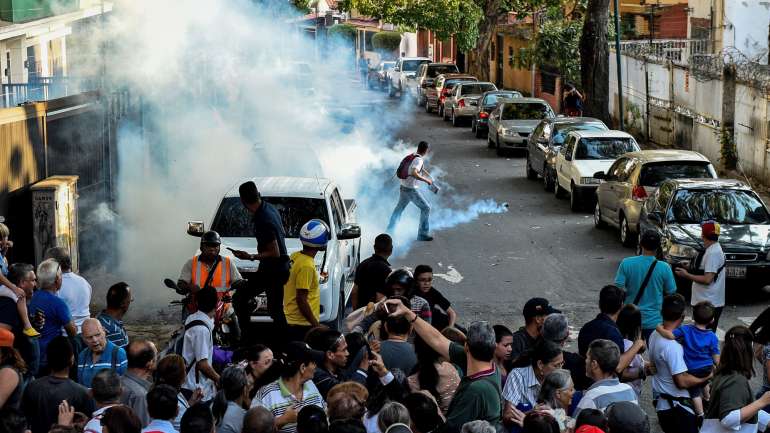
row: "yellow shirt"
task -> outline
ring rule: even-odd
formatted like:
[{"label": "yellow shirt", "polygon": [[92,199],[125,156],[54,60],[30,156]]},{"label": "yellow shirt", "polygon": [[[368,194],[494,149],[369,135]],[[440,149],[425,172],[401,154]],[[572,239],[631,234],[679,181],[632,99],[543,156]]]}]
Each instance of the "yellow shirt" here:
[{"label": "yellow shirt", "polygon": [[317,321],[320,317],[320,289],[314,259],[299,251],[291,254],[291,262],[290,275],[288,280],[284,287],[284,296],[283,307],[288,325],[300,325],[307,326],[311,325],[302,314],[299,309],[296,297],[297,289],[304,289],[308,291],[308,302]]}]

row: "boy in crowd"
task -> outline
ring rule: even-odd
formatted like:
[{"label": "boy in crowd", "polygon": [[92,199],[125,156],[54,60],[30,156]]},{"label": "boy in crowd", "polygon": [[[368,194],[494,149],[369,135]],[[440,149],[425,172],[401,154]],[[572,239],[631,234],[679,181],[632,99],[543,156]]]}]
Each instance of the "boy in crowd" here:
[{"label": "boy in crowd", "polygon": [[421,264],[415,268],[414,275],[419,292],[416,294],[428,302],[431,310],[431,323],[436,329],[441,330],[445,328],[454,326],[457,316],[449,301],[437,290],[432,286],[433,278],[433,271],[430,266]]},{"label": "boy in crowd", "polygon": [[[717,335],[708,328],[715,319],[715,306],[706,300],[696,304],[693,308],[693,318],[695,323],[681,326],[671,332],[664,329],[662,325],[658,325],[657,330],[661,335],[670,340],[678,340],[683,347],[684,360],[689,374],[699,378],[710,377],[713,367],[719,363],[720,350]],[[689,388],[696,416],[702,417],[704,413],[703,398],[709,399],[707,384]]]}]

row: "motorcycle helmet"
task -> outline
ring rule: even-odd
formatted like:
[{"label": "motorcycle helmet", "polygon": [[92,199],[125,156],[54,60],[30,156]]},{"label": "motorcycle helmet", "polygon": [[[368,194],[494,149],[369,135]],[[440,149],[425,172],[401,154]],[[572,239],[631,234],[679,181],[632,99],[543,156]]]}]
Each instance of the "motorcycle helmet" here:
[{"label": "motorcycle helmet", "polygon": [[201,237],[201,242],[200,240],[201,245],[217,245],[217,246],[221,245],[221,240],[220,235],[215,231],[211,230],[204,233]]},{"label": "motorcycle helmet", "polygon": [[312,219],[304,224],[300,231],[300,240],[303,245],[314,248],[321,249],[325,249],[330,237],[330,230],[327,224],[323,221],[319,219]]},{"label": "motorcycle helmet", "polygon": [[[412,273],[406,269],[401,268],[393,271],[386,277],[385,288],[386,296],[390,296],[399,295],[410,299],[414,286],[414,279]],[[394,290],[394,286],[400,286],[400,289]]]}]

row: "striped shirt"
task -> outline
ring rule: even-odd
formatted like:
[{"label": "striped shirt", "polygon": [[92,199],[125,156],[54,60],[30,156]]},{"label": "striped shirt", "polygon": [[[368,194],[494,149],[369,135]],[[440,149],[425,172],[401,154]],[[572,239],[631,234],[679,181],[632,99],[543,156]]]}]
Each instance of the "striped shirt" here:
[{"label": "striped shirt", "polygon": [[576,416],[583,409],[597,409],[604,411],[610,404],[623,401],[627,401],[638,404],[637,396],[632,387],[625,383],[620,383],[617,378],[611,378],[598,381],[589,387],[578,404],[575,411]]},{"label": "striped shirt", "polygon": [[516,368],[511,370],[507,377],[502,395],[503,399],[509,402],[514,408],[520,404],[527,404],[533,407],[537,404],[537,399],[541,386],[531,365],[526,367]]},{"label": "striped shirt", "polygon": [[84,349],[79,355],[78,360],[78,367],[77,371],[78,383],[90,389],[93,376],[99,371],[105,369],[111,369],[115,364],[115,369],[118,374],[122,376],[127,370],[127,357],[124,349],[116,346],[111,341],[107,340],[105,347],[98,360],[94,363],[92,350],[89,348]]},{"label": "striped shirt", "polygon": [[[277,418],[281,416],[291,407],[295,407],[297,411],[304,407],[314,405],[326,410],[326,405],[319,391],[311,380],[306,381],[303,385],[302,400],[297,400],[285,385],[282,378],[281,378],[259,389],[252,402],[251,407],[261,406],[267,409]],[[279,431],[281,433],[297,433],[296,423],[290,423],[283,426]]]},{"label": "striped shirt", "polygon": [[95,318],[100,321],[105,331],[108,340],[120,347],[125,347],[129,344],[129,339],[124,327],[123,322],[114,318],[106,313],[104,310]]}]

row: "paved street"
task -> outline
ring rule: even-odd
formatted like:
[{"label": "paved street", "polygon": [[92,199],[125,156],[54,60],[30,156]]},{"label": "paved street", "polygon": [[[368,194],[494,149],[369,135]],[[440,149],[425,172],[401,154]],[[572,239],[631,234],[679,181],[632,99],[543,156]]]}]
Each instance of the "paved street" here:
[{"label": "paved street", "polygon": [[[590,320],[598,313],[598,293],[602,286],[613,282],[617,266],[622,258],[634,254],[634,250],[621,246],[614,229],[598,230],[594,228],[591,214],[570,212],[568,200],[558,199],[544,190],[542,183],[526,180],[524,171],[525,161],[524,154],[511,154],[506,157],[498,157],[493,149],[487,149],[486,140],[473,138],[469,127],[453,127],[434,114],[428,114],[415,108],[413,120],[399,132],[398,137],[415,143],[425,139],[434,145],[431,163],[447,172],[444,180],[454,186],[459,194],[468,195],[475,199],[490,198],[511,205],[507,213],[482,215],[479,219],[448,230],[435,232],[433,242],[415,243],[407,256],[394,260],[394,266],[413,266],[422,263],[430,264],[438,275],[434,284],[453,302],[463,321],[482,319],[505,324],[514,330],[523,325],[522,308],[527,299],[537,296],[544,296],[568,316],[575,338],[581,325]],[[720,338],[731,326],[750,323],[767,305],[766,295],[748,296],[731,296],[740,304],[726,307],[720,323]],[[644,408],[655,418],[650,402],[649,383],[644,392]],[[761,377],[753,381],[756,388],[760,385]],[[393,109],[398,109],[398,104],[391,102]],[[576,341],[571,349],[576,352]]]}]

